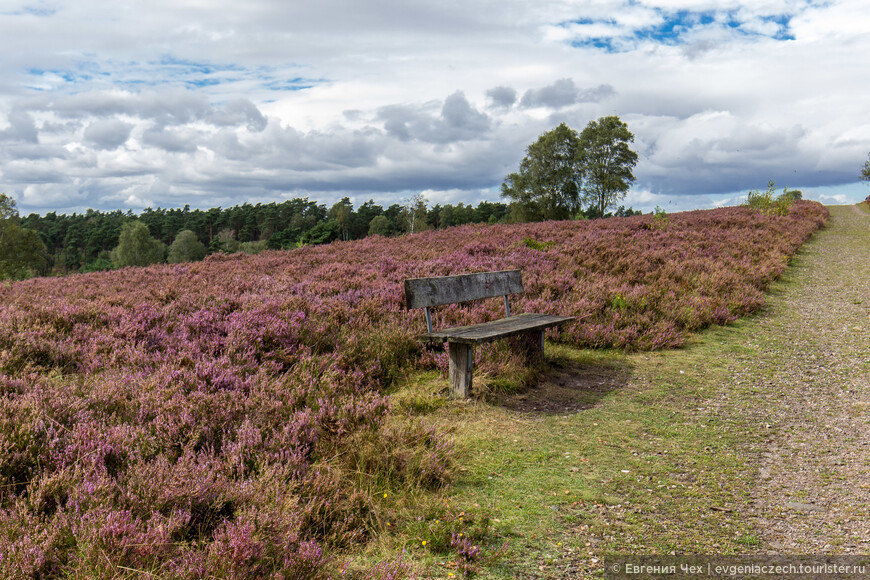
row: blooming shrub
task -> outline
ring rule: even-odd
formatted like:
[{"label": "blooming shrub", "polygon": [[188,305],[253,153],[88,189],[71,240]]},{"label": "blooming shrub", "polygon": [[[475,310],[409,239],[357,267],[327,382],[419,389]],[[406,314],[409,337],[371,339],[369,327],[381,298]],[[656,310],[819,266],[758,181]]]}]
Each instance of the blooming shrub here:
[{"label": "blooming shrub", "polygon": [[787,215],[790,211],[791,206],[794,201],[802,199],[802,192],[798,190],[790,190],[786,187],[780,195],[775,195],[775,182],[770,180],[766,191],[753,190],[748,193],[745,206],[769,215]]},{"label": "blooming shrub", "polygon": [[[451,442],[422,423],[385,421],[391,411],[387,388],[408,368],[446,366],[446,354],[424,351],[413,337],[425,328],[421,312],[404,310],[404,278],[518,268],[523,271],[526,294],[512,298],[512,310],[575,315],[579,320],[550,336],[576,346],[652,349],[680,346],[690,333],[711,324],[723,324],[760,307],[767,285],[783,272],[791,255],[827,218],[821,205],[797,200],[786,216],[764,215],[742,207],[670,214],[666,228],[657,227],[651,215],[580,222],[461,227],[392,239],[380,238],[253,255],[213,255],[201,263],[157,266],[13,283],[0,291],[0,577],[25,578],[59,576],[114,577],[106,563],[165,577],[326,578],[332,550],[365,540],[378,524],[378,495],[385,489],[437,489],[451,478]],[[435,309],[435,327],[473,323],[502,316],[498,299]],[[515,359],[498,343],[477,350],[479,367],[495,376]]]}]

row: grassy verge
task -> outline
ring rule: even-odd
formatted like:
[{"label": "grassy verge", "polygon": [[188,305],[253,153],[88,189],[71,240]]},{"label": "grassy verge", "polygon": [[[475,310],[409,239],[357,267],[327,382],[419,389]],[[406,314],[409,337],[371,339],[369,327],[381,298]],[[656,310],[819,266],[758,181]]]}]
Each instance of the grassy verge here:
[{"label": "grassy verge", "polygon": [[[432,374],[413,376],[394,396],[394,402],[409,415],[453,433],[459,454],[453,485],[433,499],[396,502],[394,523],[387,527],[363,558],[381,559],[405,551],[404,560],[413,564],[412,578],[461,578],[463,564],[483,578],[580,578],[597,576],[605,553],[659,554],[752,553],[760,544],[756,533],[741,513],[746,511],[760,448],[773,433],[758,395],[764,376],[742,377],[738,361],[751,359],[772,346],[757,336],[759,324],[768,314],[763,312],[728,326],[708,329],[681,350],[649,353],[575,349],[547,344],[548,369],[534,389],[514,394],[489,393],[485,400],[447,401],[443,398],[444,379]],[[480,551],[476,563],[445,542],[445,531],[469,534]],[[771,289],[772,300],[801,282],[792,267]],[[800,268],[801,253],[792,262]]]},{"label": "grassy verge", "polygon": [[466,530],[475,536],[483,555],[503,556],[481,571],[481,577],[502,578],[529,577],[554,578],[591,576],[604,553],[733,553],[749,551],[758,543],[750,528],[735,516],[748,496],[751,468],[745,452],[765,436],[764,429],[729,411],[743,393],[730,384],[731,371],[725,361],[730,354],[748,354],[741,338],[752,332],[750,321],[710,331],[683,350],[660,353],[625,354],[617,351],[591,351],[548,345],[549,369],[536,389],[518,394],[489,397],[489,401],[444,402],[440,390],[443,380],[430,374],[414,377],[395,397],[401,407],[454,434],[459,453],[455,483],[427,507],[396,505],[397,522],[385,530],[370,556],[377,557],[406,550],[417,566],[415,577],[458,578],[463,557],[438,538],[447,519],[452,532],[465,529],[457,514],[470,514],[471,522],[489,521],[485,529]]}]

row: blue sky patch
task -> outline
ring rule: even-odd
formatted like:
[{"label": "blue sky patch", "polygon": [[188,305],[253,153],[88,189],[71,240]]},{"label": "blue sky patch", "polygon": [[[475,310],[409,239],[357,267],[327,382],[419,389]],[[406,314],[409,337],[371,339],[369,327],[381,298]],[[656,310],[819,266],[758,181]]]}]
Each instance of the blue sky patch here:
[{"label": "blue sky patch", "polygon": [[264,83],[264,87],[273,91],[296,91],[313,88],[318,83],[324,81],[320,80],[308,79],[301,77],[296,77],[289,79],[275,79],[268,82]]},{"label": "blue sky patch", "polygon": [[170,56],[164,56],[159,60],[151,64],[161,67],[166,67],[179,73],[177,74],[198,75],[208,75],[230,71],[237,72],[245,70],[242,66],[231,64],[225,64],[203,63],[184,59],[180,59]]},{"label": "blue sky patch", "polygon": [[54,90],[59,86],[68,86],[80,83],[84,84],[93,81],[94,77],[94,72],[78,67],[74,69],[52,69],[30,68],[26,69],[26,73],[32,80],[26,84],[28,89],[34,90],[42,92]]},{"label": "blue sky patch", "polygon": [[[671,12],[660,9],[656,11],[663,20],[655,25],[634,29],[621,26],[615,19],[597,20],[585,18],[562,23],[562,27],[601,25],[613,28],[616,33],[607,36],[576,38],[569,43],[574,47],[591,47],[610,52],[622,52],[634,49],[640,41],[651,41],[668,45],[680,45],[689,42],[689,34],[708,28],[722,27],[730,29],[736,33],[748,37],[766,37],[784,41],[795,39],[789,30],[791,15],[785,14],[772,15],[761,17],[754,21],[740,20],[737,11],[695,11],[683,10]],[[773,24],[774,33],[759,32],[757,24]]]},{"label": "blue sky patch", "polygon": [[35,6],[25,6],[16,11],[8,12],[0,12],[0,14],[11,16],[21,16],[25,15],[41,17],[50,17],[55,15],[59,11],[56,9],[51,7]]},{"label": "blue sky patch", "polygon": [[28,78],[26,88],[42,92],[57,91],[72,93],[108,86],[136,91],[146,87],[180,85],[192,90],[205,89],[242,82],[253,84],[270,91],[298,91],[312,88],[326,80],[308,78],[286,73],[288,69],[299,68],[293,64],[283,68],[273,67],[259,67],[247,68],[240,65],[191,61],[170,56],[164,56],[157,60],[146,62],[128,62],[85,60],[65,69],[52,69],[30,68],[24,70]]}]

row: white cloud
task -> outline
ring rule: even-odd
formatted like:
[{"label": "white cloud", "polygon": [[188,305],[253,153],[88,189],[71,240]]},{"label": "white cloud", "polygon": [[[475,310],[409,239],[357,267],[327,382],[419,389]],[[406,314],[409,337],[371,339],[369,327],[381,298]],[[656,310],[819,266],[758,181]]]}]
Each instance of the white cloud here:
[{"label": "white cloud", "polygon": [[839,39],[848,43],[865,36],[870,25],[870,13],[864,0],[840,0],[836,2],[828,2],[812,5],[806,10],[797,15],[791,22],[791,27],[798,38],[809,42],[824,41],[834,39]]},{"label": "white cloud", "polygon": [[157,0],[144,6],[105,0],[39,6],[11,0],[0,22],[0,191],[16,194],[23,211],[155,204],[200,206],[302,195],[334,201],[345,195],[388,203],[412,192],[431,191],[433,200],[498,199],[498,187],[537,136],[563,121],[578,129],[601,115],[618,114],[634,132],[640,157],[633,200],[708,208],[736,192],[761,187],[770,179],[799,188],[853,184],[870,148],[870,127],[864,122],[870,81],[862,72],[870,49],[868,12],[860,0],[834,0],[823,4],[800,0],[556,0],[552,2],[387,0],[376,5],[344,0],[310,3],[252,0],[241,5],[227,0]]},{"label": "white cloud", "polygon": [[[449,204],[456,205],[460,203],[467,205],[476,205],[483,201],[494,199],[494,192],[491,190],[483,189],[475,191],[471,191],[463,189],[455,189],[441,190],[427,189],[420,192],[426,199],[430,207],[438,204],[443,205]],[[499,195],[495,193],[496,197]]]}]

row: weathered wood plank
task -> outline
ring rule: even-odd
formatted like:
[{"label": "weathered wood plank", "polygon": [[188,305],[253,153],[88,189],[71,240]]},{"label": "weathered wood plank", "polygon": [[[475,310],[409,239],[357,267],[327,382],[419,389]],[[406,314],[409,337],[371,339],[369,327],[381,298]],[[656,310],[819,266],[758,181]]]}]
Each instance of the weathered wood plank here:
[{"label": "weathered wood plank", "polygon": [[523,293],[521,270],[508,270],[506,271],[490,272],[440,277],[407,279],[404,281],[406,304],[407,309],[413,309],[468,301],[499,296]]},{"label": "weathered wood plank", "polygon": [[449,372],[450,394],[452,398],[464,398],[471,395],[471,391],[473,371],[473,347],[471,344],[459,343],[449,343]]},{"label": "weathered wood plank", "polygon": [[419,339],[431,342],[453,342],[471,344],[483,343],[536,330],[541,330],[574,321],[575,317],[558,316],[532,313],[526,313],[484,323],[461,327],[455,327],[421,335]]}]

